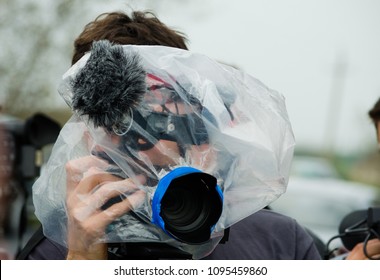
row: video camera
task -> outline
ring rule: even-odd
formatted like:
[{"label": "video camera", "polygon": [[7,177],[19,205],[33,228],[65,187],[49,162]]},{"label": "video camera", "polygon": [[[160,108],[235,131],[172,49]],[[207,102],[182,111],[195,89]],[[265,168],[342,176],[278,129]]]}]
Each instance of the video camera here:
[{"label": "video camera", "polygon": [[12,160],[14,164],[15,176],[21,180],[37,177],[39,173],[36,162],[36,151],[40,149],[46,145],[54,143],[60,131],[60,125],[50,118],[41,113],[37,113],[24,121],[19,119],[9,117],[2,120],[0,120],[1,132],[6,135],[7,143],[2,143],[9,147],[12,146],[13,150]]},{"label": "video camera", "polygon": [[[359,243],[364,243],[363,250],[365,256],[369,259],[373,259],[367,252],[367,244],[369,240],[377,238],[380,239],[380,207],[371,207],[365,210],[358,210],[350,213],[344,217],[339,226],[339,234],[330,239],[330,240],[327,244],[327,249],[329,244],[333,239],[340,238],[345,248],[350,251]],[[327,258],[331,254],[329,253],[324,257]]]},{"label": "video camera", "polygon": [[[0,115],[0,175],[1,183],[0,187],[1,207],[1,222],[0,226],[6,239],[9,237],[13,240],[16,235],[18,239],[17,242],[20,243],[23,235],[26,231],[28,214],[27,209],[28,198],[35,178],[39,176],[39,170],[41,163],[37,151],[41,150],[46,145],[54,143],[60,131],[60,125],[50,118],[40,113],[36,113],[25,121],[8,115]],[[21,244],[16,245],[21,247]]]},{"label": "video camera", "polygon": [[371,239],[376,238],[380,238],[380,207],[372,208],[373,207],[364,210],[355,211],[347,215],[342,221],[339,227],[339,231],[343,245],[349,250],[352,250],[355,246],[357,244],[361,242],[366,242]]}]

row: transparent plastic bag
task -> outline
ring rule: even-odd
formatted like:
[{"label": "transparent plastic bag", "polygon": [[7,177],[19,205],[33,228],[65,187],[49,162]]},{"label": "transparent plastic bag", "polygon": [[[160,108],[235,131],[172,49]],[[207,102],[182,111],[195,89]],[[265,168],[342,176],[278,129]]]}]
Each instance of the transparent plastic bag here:
[{"label": "transparent plastic bag", "polygon": [[[99,242],[157,242],[166,243],[192,254],[196,260],[210,254],[223,236],[224,229],[265,207],[285,192],[295,143],[283,96],[267,87],[255,78],[237,69],[214,61],[203,55],[178,49],[158,46],[113,46],[104,40],[95,44],[92,52],[87,54],[66,72],[58,91],[75,113],[63,128],[53,149],[51,156],[40,177],[33,187],[33,196],[37,216],[43,225],[46,236],[67,247],[67,215],[66,194],[68,181],[79,181],[75,178],[68,178],[68,163],[84,158],[88,160],[81,166],[85,169],[88,164],[88,173],[109,172],[123,179],[131,179],[136,185],[141,198],[138,203],[132,202],[132,210],[110,224],[105,235]],[[192,167],[215,177],[223,195],[223,206],[221,215],[211,233],[209,240],[200,244],[188,244],[176,239],[152,222],[152,203],[158,183],[164,176],[180,167]],[[116,76],[114,68],[103,67],[105,53],[112,56],[113,48],[118,48],[117,55],[123,54],[125,61],[134,60],[135,64]],[[114,186],[126,200],[136,189],[129,191],[121,190],[123,186]],[[136,82],[131,78],[136,72],[142,82],[142,87],[127,84]],[[142,174],[146,177],[142,185],[136,178]],[[90,162],[100,160],[102,164],[92,166]],[[143,90],[140,97],[135,93]]]}]

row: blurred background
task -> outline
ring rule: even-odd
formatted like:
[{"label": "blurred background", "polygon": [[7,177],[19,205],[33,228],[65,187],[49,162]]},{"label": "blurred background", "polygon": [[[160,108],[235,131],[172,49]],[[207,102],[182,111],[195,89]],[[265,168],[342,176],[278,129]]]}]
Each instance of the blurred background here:
[{"label": "blurred background", "polygon": [[[187,34],[189,50],[207,55],[212,58],[238,67],[284,95],[297,144],[292,172],[287,193],[271,206],[276,210],[292,216],[320,235],[325,242],[336,233],[339,221],[351,211],[378,204],[380,183],[380,155],[377,150],[375,129],[367,114],[369,110],[380,96],[380,16],[380,2],[376,0],[324,0],[314,1],[290,0],[286,1],[276,0],[159,0],[80,0],[0,0],[0,94],[1,118],[6,137],[0,138],[0,145],[15,152],[2,155],[3,174],[16,174],[27,172],[27,179],[19,175],[16,181],[22,181],[17,188],[3,182],[0,193],[2,213],[13,205],[13,218],[1,218],[2,231],[0,235],[10,247],[10,259],[18,246],[24,242],[26,229],[19,230],[21,223],[33,224],[33,206],[30,198],[32,184],[49,155],[49,151],[59,129],[70,117],[71,112],[58,94],[56,89],[62,75],[70,66],[73,41],[87,23],[103,12],[141,10],[153,11],[168,26]],[[26,131],[26,124],[37,120],[32,131]],[[12,173],[8,166],[12,166],[19,171]],[[9,226],[9,220],[17,220],[15,225]],[[26,166],[32,166],[32,171],[25,171]],[[2,202],[4,197],[8,198],[11,203]],[[13,203],[17,197],[22,200],[17,204]],[[25,158],[33,160],[23,164]],[[35,127],[50,127],[41,130]]]}]

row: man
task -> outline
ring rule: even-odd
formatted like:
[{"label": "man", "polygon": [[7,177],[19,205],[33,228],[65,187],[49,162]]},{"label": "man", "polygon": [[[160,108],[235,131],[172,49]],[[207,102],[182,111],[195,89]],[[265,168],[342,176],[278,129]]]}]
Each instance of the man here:
[{"label": "man", "polygon": [[375,127],[377,134],[377,140],[379,144],[379,149],[380,147],[380,98],[375,104],[372,109],[368,112],[369,116],[371,119]]},{"label": "man", "polygon": [[[195,84],[204,77],[196,75],[203,67],[195,68],[200,57],[194,54],[194,61],[180,50],[170,49],[133,48],[126,45],[159,45],[186,50],[185,37],[164,25],[153,14],[134,12],[131,17],[122,13],[105,14],[88,24],[74,43],[75,49],[72,62],[74,66],[66,75],[67,82],[60,92],[79,117],[66,125],[54,149],[59,153],[63,141],[77,139],[72,150],[66,150],[52,160],[62,160],[62,156],[73,154],[65,166],[66,203],[53,201],[52,205],[46,205],[53,195],[48,193],[55,188],[48,180],[63,177],[62,172],[51,168],[53,175],[37,184],[34,195],[37,211],[42,218],[45,236],[34,239],[20,258],[33,259],[78,259],[177,258],[238,259],[321,259],[312,239],[296,221],[268,210],[260,210],[281,193],[286,186],[286,179],[281,177],[288,169],[288,165],[277,175],[267,171],[273,159],[266,154],[272,147],[271,141],[280,147],[290,145],[280,152],[280,163],[288,163],[293,146],[291,131],[285,127],[284,138],[277,142],[277,134],[283,131],[279,123],[287,121],[286,117],[268,125],[267,114],[281,115],[277,100],[272,106],[272,101],[278,97],[276,93],[267,94],[267,88],[245,76],[240,76],[232,82],[240,84],[242,79],[248,82],[236,91],[243,96],[249,82],[266,92],[258,100],[250,99],[242,100],[229,90],[230,83],[221,86],[227,77],[224,72],[234,72],[217,65],[221,72],[204,72],[211,77],[202,81],[200,89]],[[205,172],[214,174],[223,185],[226,207],[210,236],[198,244],[187,244],[181,240],[174,240],[178,235],[166,226],[161,230],[144,221],[151,216],[150,193],[163,174],[169,172],[174,166],[189,165]],[[236,109],[234,105],[257,104],[268,101],[270,106],[252,107],[248,115]],[[269,141],[261,143],[251,158],[252,151],[242,149],[253,146],[250,142],[260,141],[260,137]],[[134,52],[140,54],[148,68],[147,73],[139,70],[139,59],[134,56]],[[114,65],[122,68],[121,72],[128,73],[128,83],[115,74]],[[181,248],[182,255],[164,255],[171,247]],[[127,103],[114,98],[126,84],[134,86],[122,89],[122,100],[127,95]],[[120,194],[124,195],[123,199],[104,207],[107,201]],[[245,184],[263,186],[248,193],[244,188]],[[134,247],[142,240],[154,241],[143,247]],[[170,245],[165,247],[160,246],[157,255],[151,247],[158,244]],[[210,92],[216,93],[218,97],[206,103]],[[259,133],[268,129],[274,133],[274,137]],[[232,154],[244,154],[237,164]],[[171,56],[179,57],[178,62],[164,61]],[[186,206],[186,198],[193,196],[191,191],[182,196]],[[141,248],[149,252],[143,256],[137,254]],[[241,133],[250,139],[238,142]],[[203,66],[214,68],[214,62],[207,62]],[[216,85],[209,82],[214,78],[221,82]],[[112,166],[123,166],[122,171],[113,169]],[[123,56],[124,52],[132,53],[126,60]],[[174,216],[179,212],[172,208],[170,213]],[[181,64],[180,68],[172,70],[176,63]],[[175,227],[187,232],[179,223]],[[199,201],[195,201],[189,208],[196,207]],[[222,136],[210,139],[221,132],[223,127]],[[85,127],[86,120],[94,126]],[[247,215],[249,207],[254,214]],[[157,56],[149,52],[162,52]],[[133,64],[124,69],[124,64]],[[181,59],[187,61],[182,66]],[[255,136],[256,127],[260,128]],[[155,63],[161,63],[159,68]]]},{"label": "man", "polygon": [[[376,238],[375,239],[369,240],[367,244],[361,243],[357,244],[352,250],[346,259],[349,260],[363,260],[368,259],[368,257],[375,259],[380,259],[380,239]],[[380,98],[368,113],[368,114],[374,125],[377,133],[377,141],[380,148]],[[366,249],[366,254],[364,249]]]}]

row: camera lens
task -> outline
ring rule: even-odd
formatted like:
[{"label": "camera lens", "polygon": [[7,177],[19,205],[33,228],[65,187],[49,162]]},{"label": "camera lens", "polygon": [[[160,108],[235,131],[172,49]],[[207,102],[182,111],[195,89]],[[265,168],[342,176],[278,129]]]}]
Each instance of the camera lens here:
[{"label": "camera lens", "polygon": [[221,193],[218,192],[216,178],[208,174],[199,172],[195,172],[177,177],[171,181],[161,201],[161,210],[160,215],[164,223],[166,231],[178,240],[191,244],[198,244],[203,243],[209,240],[213,228],[221,215],[222,209],[222,202]]}]

